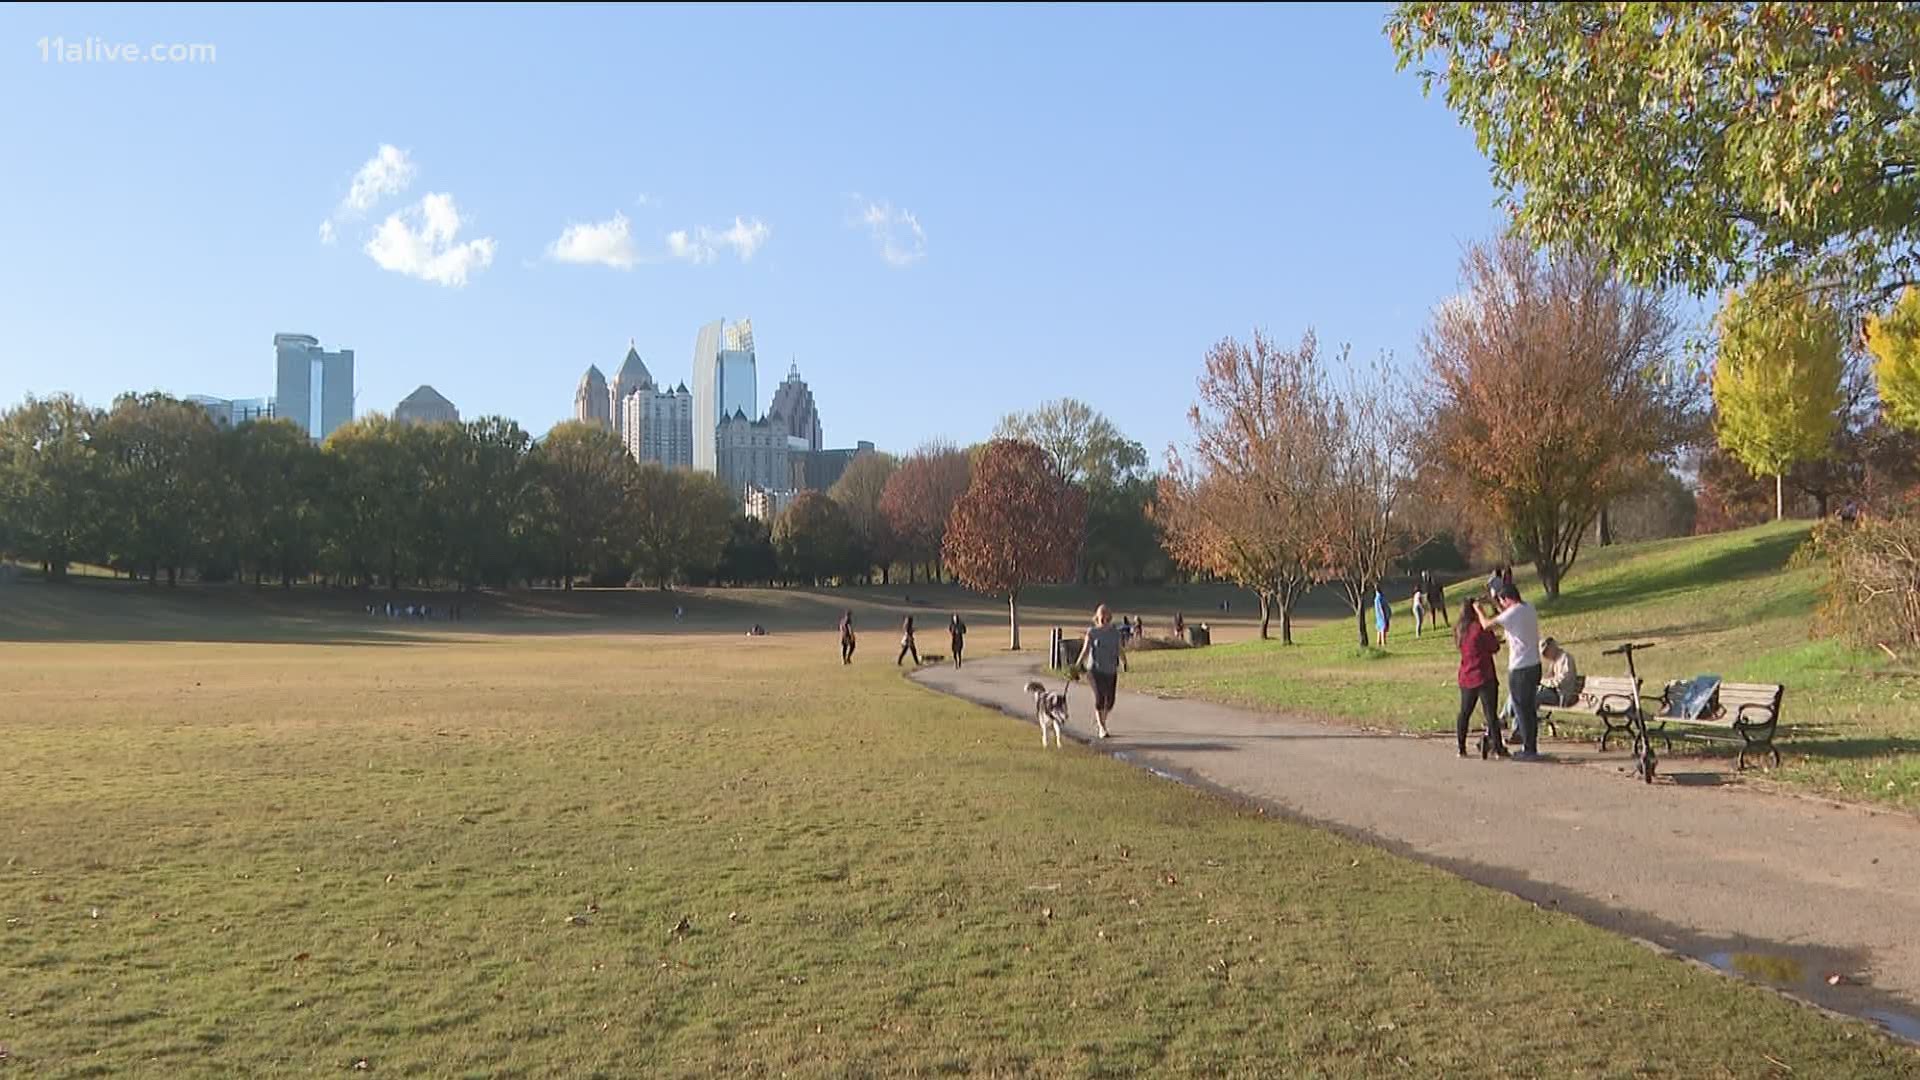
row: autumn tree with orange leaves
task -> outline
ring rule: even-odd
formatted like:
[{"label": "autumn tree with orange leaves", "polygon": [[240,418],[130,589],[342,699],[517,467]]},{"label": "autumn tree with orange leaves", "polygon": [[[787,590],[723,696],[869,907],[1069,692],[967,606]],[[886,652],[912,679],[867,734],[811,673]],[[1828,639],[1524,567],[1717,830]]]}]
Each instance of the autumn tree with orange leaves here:
[{"label": "autumn tree with orange leaves", "polygon": [[900,555],[908,562],[910,582],[914,580],[917,563],[928,563],[928,580],[935,580],[944,535],[953,507],[966,490],[970,476],[968,456],[956,447],[944,444],[928,444],[903,460],[887,479],[878,505],[899,545]]},{"label": "autumn tree with orange leaves", "polygon": [[1460,512],[1488,519],[1500,527],[1520,560],[1533,562],[1547,597],[1557,597],[1563,577],[1576,562],[1583,537],[1606,505],[1703,432],[1699,383],[1677,369],[1674,318],[1658,295],[1620,283],[1596,260],[1570,254],[1536,255],[1517,239],[1505,238],[1471,248],[1462,261],[1462,292],[1436,309],[1421,345],[1429,367],[1428,411],[1433,422],[1432,461],[1452,487]]},{"label": "autumn tree with orange leaves", "polygon": [[1330,404],[1311,331],[1294,350],[1281,350],[1256,330],[1249,345],[1228,337],[1209,350],[1199,382],[1199,401],[1188,411],[1194,437],[1189,457],[1170,449],[1168,473],[1161,478],[1154,515],[1170,557],[1187,569],[1216,576],[1254,592],[1260,605],[1262,639],[1268,638],[1273,614],[1280,615],[1282,642],[1291,645],[1291,615],[1298,600],[1313,584],[1322,561],[1325,517],[1318,504],[1326,497],[1333,458]]},{"label": "autumn tree with orange leaves", "polygon": [[966,491],[955,504],[944,534],[942,558],[960,583],[978,592],[1008,599],[1011,649],[1019,650],[1019,596],[1025,586],[1071,578],[1086,532],[1086,501],[1084,493],[1064,480],[1041,446],[1019,440],[995,439],[979,450]]}]

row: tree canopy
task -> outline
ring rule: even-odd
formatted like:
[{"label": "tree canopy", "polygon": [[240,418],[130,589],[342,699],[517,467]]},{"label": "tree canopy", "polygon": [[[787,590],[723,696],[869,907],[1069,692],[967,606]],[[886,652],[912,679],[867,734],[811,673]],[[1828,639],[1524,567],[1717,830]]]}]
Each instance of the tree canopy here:
[{"label": "tree canopy", "polygon": [[1784,516],[1783,475],[1792,464],[1820,457],[1828,450],[1841,404],[1842,355],[1846,347],[1847,327],[1844,317],[1788,279],[1766,279],[1728,295],[1718,318],[1719,350],[1712,382],[1716,432],[1721,445],[1754,472],[1775,477],[1777,518]]},{"label": "tree canopy", "polygon": [[1682,285],[1698,294],[1784,272],[1844,288],[1870,302],[1920,278],[1920,121],[1912,103],[1920,78],[1920,7],[1910,3],[1420,3],[1401,3],[1386,25],[1401,68],[1416,67],[1429,93],[1436,84],[1491,162],[1493,180],[1523,233],[1538,246],[1595,248],[1639,285]]}]

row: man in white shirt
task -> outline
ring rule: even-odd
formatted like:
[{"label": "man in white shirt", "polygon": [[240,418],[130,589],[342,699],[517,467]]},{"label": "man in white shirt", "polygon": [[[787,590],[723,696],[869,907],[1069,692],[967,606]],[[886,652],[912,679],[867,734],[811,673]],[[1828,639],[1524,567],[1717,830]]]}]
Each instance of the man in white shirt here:
[{"label": "man in white shirt", "polygon": [[1516,587],[1503,583],[1496,591],[1499,614],[1490,616],[1485,606],[1476,605],[1475,611],[1483,626],[1490,630],[1497,626],[1505,632],[1508,652],[1509,697],[1514,707],[1516,726],[1523,742],[1523,750],[1513,755],[1514,761],[1537,761],[1538,695],[1542,674],[1538,619],[1534,608],[1522,600]]}]

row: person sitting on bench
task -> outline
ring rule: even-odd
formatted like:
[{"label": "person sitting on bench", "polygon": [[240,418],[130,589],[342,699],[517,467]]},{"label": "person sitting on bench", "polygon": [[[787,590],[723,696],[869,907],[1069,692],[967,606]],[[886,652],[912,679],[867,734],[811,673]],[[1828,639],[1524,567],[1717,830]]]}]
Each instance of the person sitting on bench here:
[{"label": "person sitting on bench", "polygon": [[1538,700],[1541,705],[1571,705],[1577,702],[1584,683],[1583,677],[1579,674],[1573,657],[1558,645],[1554,638],[1549,637],[1541,642],[1541,653],[1545,668]]}]

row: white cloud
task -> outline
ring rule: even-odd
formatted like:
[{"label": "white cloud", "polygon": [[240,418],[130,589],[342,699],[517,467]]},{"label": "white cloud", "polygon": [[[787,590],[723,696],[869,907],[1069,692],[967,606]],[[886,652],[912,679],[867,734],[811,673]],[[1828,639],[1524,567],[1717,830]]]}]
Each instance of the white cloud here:
[{"label": "white cloud", "polygon": [[496,245],[491,237],[484,237],[463,243],[455,242],[462,223],[451,194],[430,193],[414,206],[389,215],[363,249],[383,269],[453,288],[463,287],[471,276],[491,265]]},{"label": "white cloud", "polygon": [[632,241],[630,223],[624,214],[616,211],[611,220],[599,223],[567,225],[559,237],[547,247],[548,258],[558,262],[585,265],[602,265],[618,269],[629,269],[638,261]]},{"label": "white cloud", "polygon": [[904,268],[924,258],[926,253],[926,238],[924,230],[913,212],[904,208],[897,208],[887,201],[867,202],[856,224],[866,227],[875,243],[883,260],[894,268]]},{"label": "white cloud", "polygon": [[363,214],[373,209],[384,197],[404,193],[414,180],[416,169],[407,152],[389,144],[382,144],[374,156],[361,166],[353,178],[349,192],[336,213],[336,217],[352,214]]},{"label": "white cloud", "polygon": [[720,231],[703,225],[691,230],[675,230],[666,235],[667,252],[671,257],[699,264],[714,261],[722,248],[730,249],[743,262],[749,261],[770,236],[771,229],[757,218],[749,220],[736,216],[732,225]]},{"label": "white cloud", "polygon": [[337,240],[337,227],[350,220],[359,220],[387,197],[404,193],[414,180],[417,170],[407,152],[389,144],[382,144],[373,156],[360,167],[352,178],[349,191],[319,228],[319,241],[324,246],[333,246]]}]

